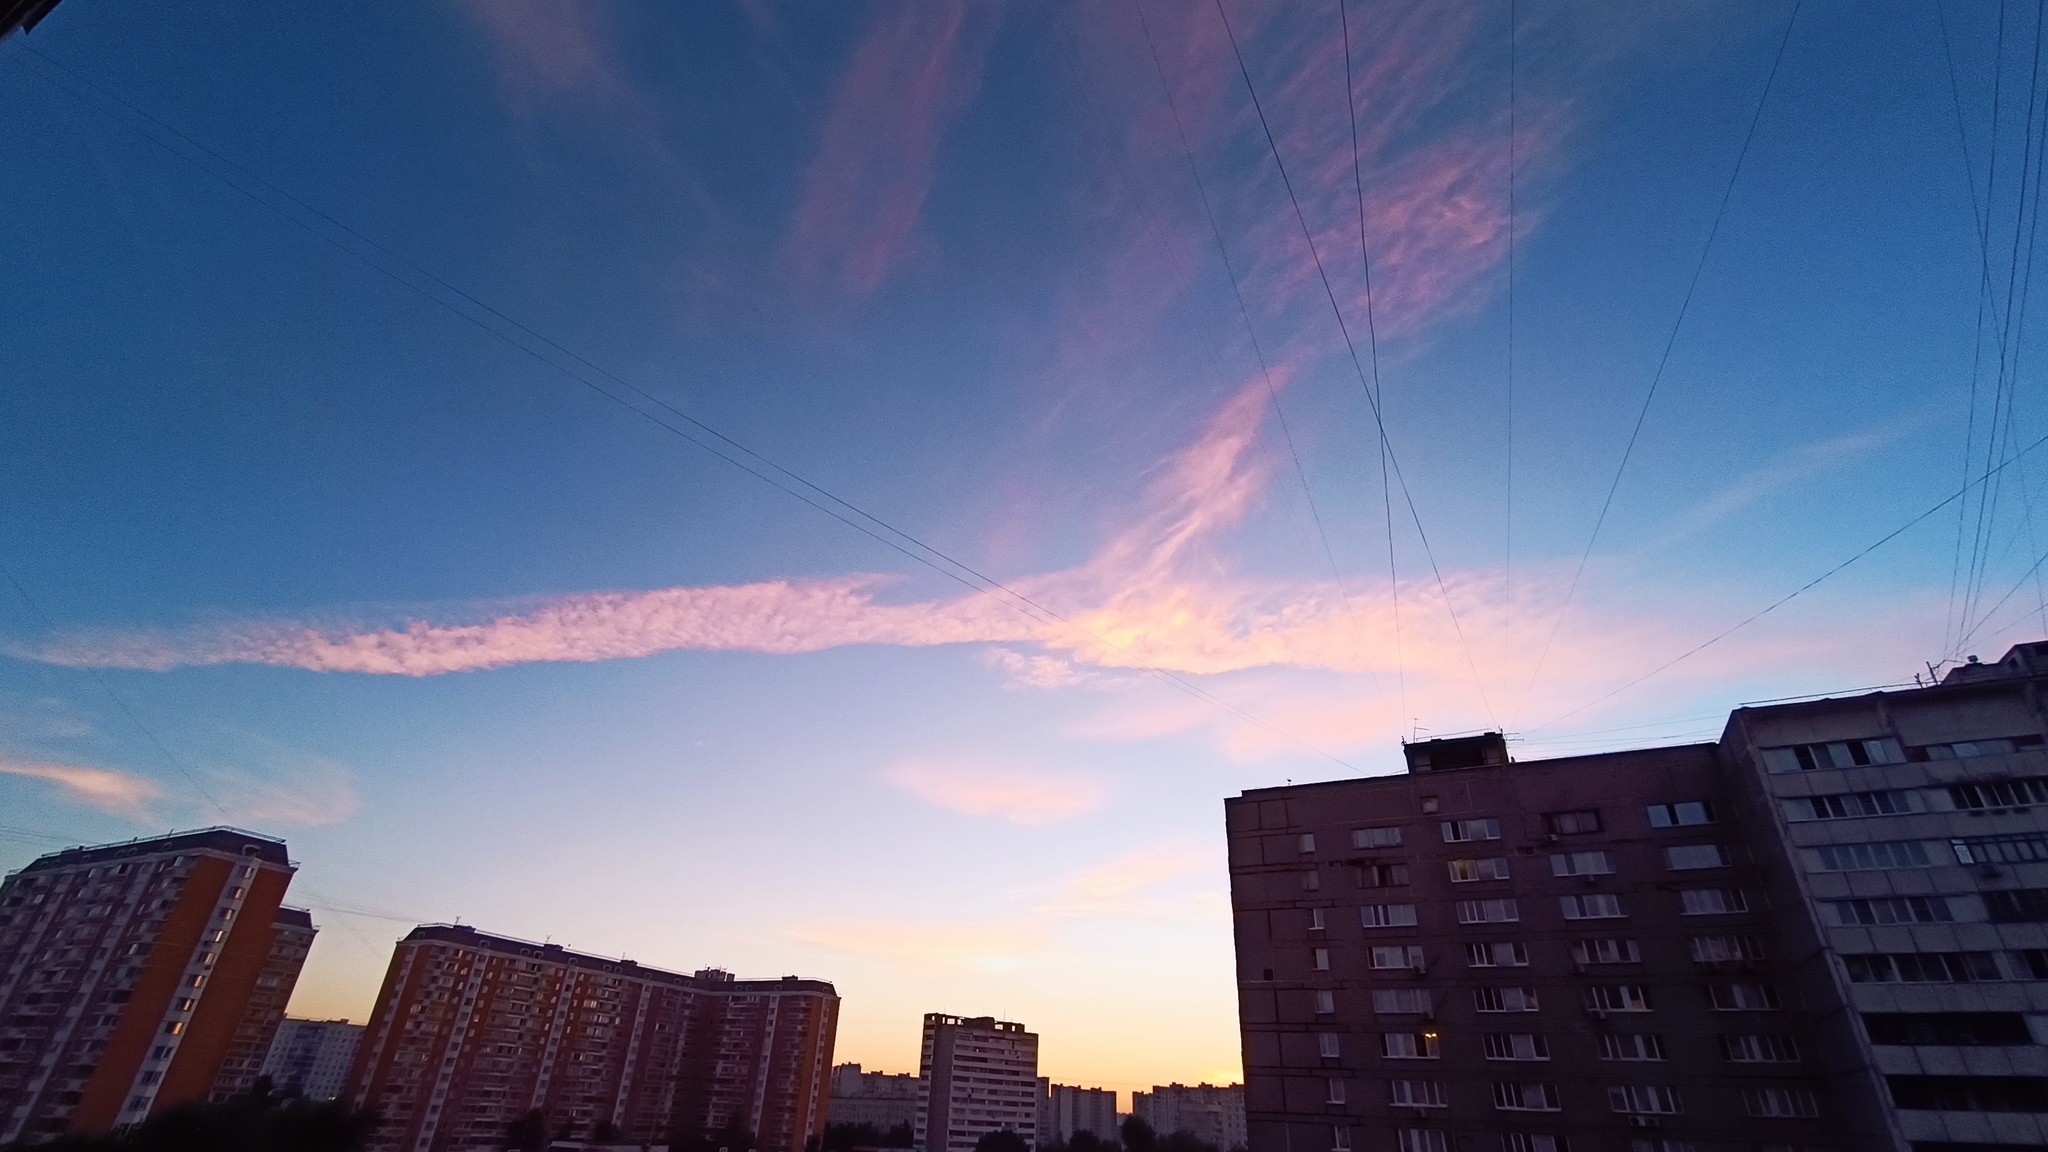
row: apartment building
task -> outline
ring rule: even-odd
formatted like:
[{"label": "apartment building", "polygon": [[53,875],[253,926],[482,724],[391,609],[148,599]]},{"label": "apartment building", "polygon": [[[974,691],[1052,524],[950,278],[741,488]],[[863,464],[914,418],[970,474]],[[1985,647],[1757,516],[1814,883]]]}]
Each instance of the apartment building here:
[{"label": "apartment building", "polygon": [[858,1062],[834,1066],[831,1079],[830,1122],[836,1125],[870,1124],[883,1133],[902,1126],[915,1127],[922,1097],[921,1081],[913,1074],[864,1071]]},{"label": "apartment building", "polygon": [[926,1152],[971,1152],[982,1135],[999,1130],[1013,1131],[1035,1150],[1038,1112],[1037,1037],[1021,1024],[987,1017],[966,1018],[934,1013],[925,1015],[919,1078],[926,1093],[914,1132],[915,1147]]},{"label": "apartment building", "polygon": [[2048,799],[2048,644],[2029,644],[1920,688],[1736,710],[1718,743],[1512,763],[1497,735],[1407,745],[1406,775],[1252,791],[1227,802],[1251,1146],[1255,1151],[1344,1149],[1685,1152],[1730,1149],[1956,1152],[2048,1147]]},{"label": "apartment building", "polygon": [[1132,1115],[1142,1120],[1159,1136],[1186,1133],[1224,1152],[1247,1146],[1244,1085],[1215,1086],[1205,1083],[1194,1086],[1176,1084],[1156,1086],[1149,1092],[1132,1093]]},{"label": "apartment building", "polygon": [[253,1083],[315,932],[307,912],[281,906],[295,869],[282,841],[224,827],[102,846],[73,848],[41,857],[0,882],[0,1143],[46,1141],[67,1133],[96,1133],[135,1123],[172,1104],[233,1095]]},{"label": "apartment building", "polygon": [[315,1020],[284,1018],[260,1070],[279,1091],[293,1092],[311,1101],[337,1099],[347,1086],[347,1078],[365,1027],[344,1020]]},{"label": "apartment building", "polygon": [[1040,1077],[1036,1139],[1044,1146],[1067,1144],[1077,1133],[1086,1132],[1105,1142],[1116,1143],[1119,1138],[1119,1117],[1115,1091],[1107,1089],[1055,1084]]},{"label": "apartment building", "polygon": [[716,1134],[746,1135],[761,1152],[801,1152],[826,1123],[827,1087],[839,1002],[831,984],[809,979],[738,980],[716,968],[685,975],[448,925],[419,926],[398,944],[350,1074],[348,1099],[378,1109],[384,1120],[370,1147],[386,1152],[502,1147],[509,1125],[537,1111],[547,1131],[563,1139],[661,1145]]}]

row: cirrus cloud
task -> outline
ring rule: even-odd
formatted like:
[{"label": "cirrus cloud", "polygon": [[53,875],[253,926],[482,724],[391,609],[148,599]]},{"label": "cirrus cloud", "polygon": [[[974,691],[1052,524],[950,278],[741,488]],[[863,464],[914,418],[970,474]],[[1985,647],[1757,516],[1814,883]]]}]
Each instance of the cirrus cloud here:
[{"label": "cirrus cloud", "polygon": [[156,823],[150,806],[164,795],[162,788],[147,778],[119,771],[45,762],[0,760],[0,774],[42,780],[59,785],[69,798],[107,813],[144,824]]},{"label": "cirrus cloud", "polygon": [[1083,776],[973,758],[926,758],[899,761],[885,769],[882,777],[896,789],[936,806],[971,816],[999,816],[1020,825],[1040,825],[1076,818],[1099,809],[1108,792],[1099,782]]}]

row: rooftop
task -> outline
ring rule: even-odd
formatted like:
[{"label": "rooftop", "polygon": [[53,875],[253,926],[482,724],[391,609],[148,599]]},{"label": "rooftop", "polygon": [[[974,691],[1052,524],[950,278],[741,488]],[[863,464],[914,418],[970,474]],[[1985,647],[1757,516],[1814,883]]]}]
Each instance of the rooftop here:
[{"label": "rooftop", "polygon": [[215,826],[209,828],[106,845],[69,848],[40,857],[23,868],[22,873],[52,870],[151,856],[202,851],[211,851],[233,856],[248,856],[285,867],[292,867],[284,841],[230,826]]},{"label": "rooftop", "polygon": [[472,948],[673,985],[724,993],[754,993],[780,991],[808,991],[837,995],[831,982],[791,975],[773,979],[740,980],[722,969],[706,968],[689,975],[645,966],[629,959],[603,957],[571,951],[562,945],[540,943],[483,933],[468,925],[430,924],[415,927],[400,943],[436,941]]}]

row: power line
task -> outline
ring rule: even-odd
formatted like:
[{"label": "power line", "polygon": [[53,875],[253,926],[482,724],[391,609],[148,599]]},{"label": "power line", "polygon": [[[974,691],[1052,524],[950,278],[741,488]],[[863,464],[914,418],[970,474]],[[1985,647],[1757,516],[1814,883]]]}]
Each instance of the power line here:
[{"label": "power line", "polygon": [[1728,181],[1719,202],[1670,331],[1593,528],[1523,694],[1517,713],[1534,687],[1567,614],[1639,438],[1686,317],[1752,143],[1787,48],[1803,0],[1795,0]]},{"label": "power line", "polygon": [[1513,506],[1515,389],[1516,251],[1518,142],[1517,117],[1517,40],[1518,24],[1516,0],[1508,0],[1509,93],[1506,274],[1506,329],[1504,503],[1504,576],[1503,649],[1504,661],[1512,659],[1512,625],[1514,617],[1513,554]]},{"label": "power line", "polygon": [[[664,419],[438,295],[226,177],[147,132],[124,125],[171,154],[462,319],[639,416],[909,558],[1040,623],[1058,622],[1105,649],[1131,659],[1130,666],[1268,731],[1301,748],[1357,772],[1355,765],[1197,686],[1172,671],[1140,661],[1124,648],[835,494],[607,370],[413,262],[387,246],[321,210],[24,43],[19,50],[47,64],[95,92],[382,255],[417,276],[597,376],[662,409],[689,428]],[[59,79],[25,63],[30,72],[119,121],[116,116]],[[842,513],[739,458],[739,452],[846,512]]]},{"label": "power line", "polygon": [[[1362,170],[1355,102],[1353,96],[1353,66],[1348,21],[1347,0],[1337,0],[1345,64],[1346,111],[1349,128],[1363,280],[1366,293],[1368,329],[1373,358],[1374,402],[1376,418],[1381,391],[1379,384],[1375,314],[1362,182]],[[1389,585],[1395,630],[1397,670],[1400,678],[1402,712],[1399,728],[1405,730],[1410,722],[1405,689],[1405,655],[1402,635],[1397,553],[1389,478],[1388,444],[1383,432],[1379,444],[1383,513],[1387,544]]]},{"label": "power line", "polygon": [[[1380,441],[1400,487],[1467,661],[1483,705],[1491,718],[1492,709],[1440,569],[1436,561],[1410,491],[1402,475],[1387,434],[1380,397],[1376,329],[1369,307],[1368,312],[1368,332],[1371,343],[1372,373],[1370,385],[1316,245],[1278,149],[1277,143],[1252,81],[1240,47],[1221,0],[1213,0],[1221,18],[1237,64],[1277,168],[1353,364],[1369,400]],[[1349,106],[1352,96],[1347,90],[1346,99]]]},{"label": "power line", "polygon": [[1953,503],[1966,497],[1972,488],[1984,485],[2003,471],[2048,442],[2048,436],[2043,436],[2007,458],[1977,478],[1835,566],[1719,633],[1632,680],[1528,731],[1540,731],[1595,706],[1652,678],[1717,643],[1803,594],[1872,553]]}]

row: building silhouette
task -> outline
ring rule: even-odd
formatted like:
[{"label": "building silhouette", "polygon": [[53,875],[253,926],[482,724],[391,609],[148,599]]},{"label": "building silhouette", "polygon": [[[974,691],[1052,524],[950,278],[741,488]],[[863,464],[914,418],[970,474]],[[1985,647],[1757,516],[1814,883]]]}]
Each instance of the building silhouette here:
[{"label": "building silhouette", "polygon": [[214,828],[105,846],[73,848],[41,857],[0,883],[0,1143],[45,1141],[66,1133],[96,1133],[135,1123],[174,1104],[228,1096],[247,1089],[255,1079],[315,933],[308,913],[281,905],[294,871],[283,842],[233,828]]},{"label": "building silhouette", "polygon": [[1021,1024],[987,1017],[966,1018],[931,1012],[925,1016],[919,1078],[925,1094],[914,1132],[915,1147],[926,1152],[971,1152],[982,1136],[1001,1129],[1013,1132],[1036,1149],[1038,1112],[1037,1037]]},{"label": "building silhouette", "polygon": [[1115,1091],[1107,1089],[1055,1084],[1044,1078],[1039,1078],[1039,1105],[1036,1136],[1042,1145],[1066,1144],[1078,1133],[1087,1132],[1104,1141],[1113,1143],[1119,1140],[1119,1117]]},{"label": "building silhouette", "polygon": [[908,1073],[895,1074],[865,1071],[856,1063],[836,1065],[831,1073],[830,1122],[839,1125],[869,1124],[885,1134],[896,1127],[909,1126],[914,1130],[922,1098],[922,1086],[918,1076]]},{"label": "building silhouette", "polygon": [[1250,1144],[1254,1152],[1495,1147],[1524,1152],[1598,1148],[1650,1152],[1743,1147],[1937,1152],[2048,1145],[2048,1035],[2034,1018],[2048,1008],[2048,644],[2025,644],[1994,665],[1968,664],[1930,687],[1738,709],[1718,742],[1512,763],[1498,734],[1407,745],[1405,775],[1256,790],[1226,801]]},{"label": "building silhouette", "polygon": [[311,1101],[337,1099],[347,1087],[347,1077],[365,1027],[343,1019],[322,1021],[286,1017],[280,1024],[260,1072],[280,1091],[293,1092]]},{"label": "building silhouette", "polygon": [[1132,1115],[1146,1123],[1160,1137],[1184,1132],[1224,1152],[1246,1146],[1246,1117],[1243,1085],[1216,1086],[1204,1083],[1196,1086],[1186,1086],[1176,1083],[1133,1094]]},{"label": "building silhouette", "polygon": [[831,984],[808,979],[738,980],[716,968],[685,975],[447,925],[419,926],[398,944],[349,1077],[349,1100],[378,1109],[383,1121],[370,1146],[385,1152],[504,1147],[510,1126],[533,1116],[558,1140],[658,1144],[711,1140],[711,1148],[750,1141],[762,1152],[801,1152],[826,1123],[828,1082],[839,1002]]}]

